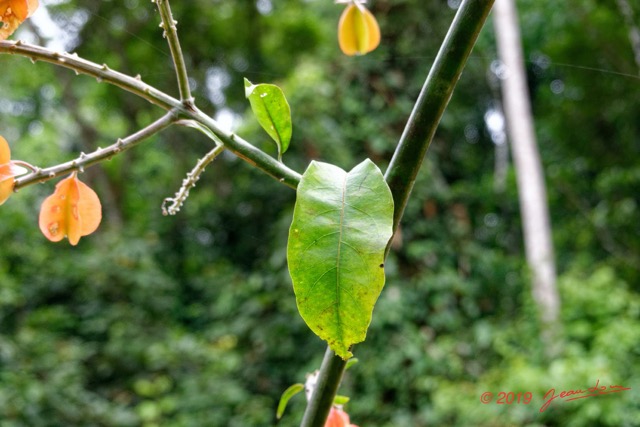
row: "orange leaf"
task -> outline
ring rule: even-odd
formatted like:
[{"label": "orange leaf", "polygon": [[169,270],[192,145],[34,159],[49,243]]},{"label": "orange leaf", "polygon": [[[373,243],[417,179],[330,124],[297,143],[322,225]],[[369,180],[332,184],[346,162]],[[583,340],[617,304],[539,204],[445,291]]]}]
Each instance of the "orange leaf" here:
[{"label": "orange leaf", "polygon": [[0,40],[4,40],[12,34],[22,22],[32,15],[39,5],[39,0],[0,0]]},{"label": "orange leaf", "polygon": [[100,224],[102,216],[99,198],[93,190],[77,178],[76,172],[58,183],[53,194],[44,200],[41,207],[39,221],[39,227],[46,238],[54,242],[60,241],[66,236],[69,240],[70,244],[75,246],[81,238],[94,232]]},{"label": "orange leaf", "polygon": [[9,146],[6,140],[0,135],[0,206],[9,198],[13,191],[15,180],[15,176],[20,175],[26,172],[27,170],[14,164],[10,159],[11,155]]},{"label": "orange leaf", "polygon": [[0,205],[2,205],[11,195],[13,191],[14,183],[13,175],[10,175],[9,166],[8,164],[2,164],[0,167]]},{"label": "orange leaf", "polygon": [[340,48],[345,54],[350,56],[357,55],[363,55],[374,50],[380,44],[380,31],[379,26],[375,18],[368,9],[361,4],[352,2],[346,7],[341,16],[338,27],[338,36]]},{"label": "orange leaf", "polygon": [[350,423],[350,419],[347,413],[337,407],[333,406],[330,411],[329,415],[325,424],[325,427],[358,427]]}]

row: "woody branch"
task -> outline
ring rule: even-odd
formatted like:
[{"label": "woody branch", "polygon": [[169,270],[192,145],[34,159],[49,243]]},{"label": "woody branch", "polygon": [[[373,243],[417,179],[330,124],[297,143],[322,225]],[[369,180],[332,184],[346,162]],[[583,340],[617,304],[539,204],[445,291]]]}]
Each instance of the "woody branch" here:
[{"label": "woody branch", "polygon": [[185,105],[179,100],[143,82],[140,76],[132,77],[109,68],[106,64],[100,65],[80,57],[76,54],[50,50],[46,48],[21,41],[6,41],[0,41],[0,53],[17,55],[29,58],[33,61],[42,61],[73,70],[78,74],[84,74],[95,78],[100,82],[109,83],[149,101],[153,104],[173,113],[179,119],[189,119],[199,123],[208,129],[231,152],[289,187],[296,188],[300,178],[300,174],[281,163],[234,133],[222,128],[218,122],[204,113],[195,106]]}]

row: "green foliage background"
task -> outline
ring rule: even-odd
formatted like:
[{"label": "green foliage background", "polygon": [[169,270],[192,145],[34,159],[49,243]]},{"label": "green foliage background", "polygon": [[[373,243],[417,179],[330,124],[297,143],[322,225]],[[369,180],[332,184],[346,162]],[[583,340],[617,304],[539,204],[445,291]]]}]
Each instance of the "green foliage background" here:
[{"label": "green foliage background", "polygon": [[[387,265],[387,284],[375,310],[367,341],[355,349],[360,362],[349,371],[340,393],[353,397],[346,409],[360,426],[629,426],[640,425],[640,287],[640,229],[638,197],[640,186],[640,77],[623,20],[614,0],[518,1],[538,137],[546,173],[560,278],[564,347],[557,359],[545,359],[524,261],[514,174],[508,169],[503,192],[495,189],[497,148],[484,122],[485,112],[499,105],[493,28],[488,24],[462,77],[430,151]],[[54,185],[33,186],[16,194],[0,209],[0,426],[273,426],[279,393],[318,367],[325,345],[306,328],[296,311],[284,253],[295,193],[227,154],[211,165],[177,217],[162,217],[159,204],[176,191],[184,174],[212,144],[193,130],[172,128],[144,145],[82,175],[102,197],[105,217],[98,234],[82,239],[77,248],[47,242],[37,229],[38,206]],[[381,23],[382,47],[365,57],[345,58],[337,48],[336,27],[341,8],[328,1],[260,1],[195,0],[172,3],[198,104],[210,114],[234,115],[244,137],[275,154],[274,146],[247,113],[242,78],[281,85],[292,107],[294,134],[285,162],[300,171],[314,158],[348,169],[369,156],[384,170],[451,19],[455,1],[377,0],[369,4]],[[12,145],[13,157],[43,166],[61,162],[133,132],[161,114],[153,106],[115,88],[47,65],[4,55],[0,57],[0,131]],[[67,36],[67,48],[175,94],[175,80],[154,5],[139,0],[83,1],[41,1]],[[556,404],[540,414],[544,392],[592,387],[596,383],[631,386],[631,392]],[[531,405],[483,405],[478,398],[484,392],[533,392]],[[302,397],[292,401],[280,426],[296,426],[304,406]],[[46,44],[33,23],[16,35]]]}]

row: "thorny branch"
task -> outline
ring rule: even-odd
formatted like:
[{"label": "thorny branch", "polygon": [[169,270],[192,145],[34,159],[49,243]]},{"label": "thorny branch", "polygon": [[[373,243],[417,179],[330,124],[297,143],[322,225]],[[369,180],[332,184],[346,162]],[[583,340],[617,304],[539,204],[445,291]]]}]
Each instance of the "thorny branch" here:
[{"label": "thorny branch", "polygon": [[105,148],[99,148],[95,151],[89,154],[81,153],[79,157],[71,161],[43,169],[30,167],[33,172],[16,179],[14,190],[16,191],[21,188],[35,183],[44,182],[54,178],[74,171],[78,171],[82,172],[85,168],[100,162],[110,159],[114,156],[129,149],[155,134],[168,127],[174,123],[177,119],[174,113],[170,112],[146,127],[131,135],[123,139],[119,139],[113,144]]},{"label": "thorny branch", "polygon": [[[214,161],[224,150],[224,145],[217,145],[216,147],[199,160],[195,166],[187,175],[178,191],[173,198],[166,198],[162,204],[162,211],[163,215],[173,215],[177,214],[186,199],[188,198],[189,192],[196,184],[207,165]],[[167,208],[167,203],[171,203]]]},{"label": "thorny branch", "polygon": [[21,41],[0,41],[0,53],[18,55],[30,58],[33,62],[42,61],[73,70],[77,74],[85,74],[95,78],[99,82],[109,83],[141,97],[158,106],[168,111],[172,111],[180,119],[192,119],[210,130],[231,152],[289,187],[296,188],[300,178],[300,174],[286,166],[232,132],[221,128],[218,122],[195,107],[186,106],[179,100],[143,82],[140,76],[132,77],[111,69],[105,64],[99,65],[71,53],[53,51],[43,47],[34,45]]},{"label": "thorny branch", "polygon": [[181,100],[188,106],[193,104],[193,99],[190,92],[188,79],[188,75],[182,50],[180,44],[177,33],[177,22],[173,18],[168,0],[155,0],[161,16],[162,22],[161,26],[164,31],[163,36],[167,39],[170,49],[175,68],[179,91]]}]

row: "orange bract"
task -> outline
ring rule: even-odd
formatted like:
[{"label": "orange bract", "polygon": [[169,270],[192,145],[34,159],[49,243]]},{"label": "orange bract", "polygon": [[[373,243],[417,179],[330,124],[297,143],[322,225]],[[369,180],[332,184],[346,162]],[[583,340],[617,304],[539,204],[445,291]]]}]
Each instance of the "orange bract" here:
[{"label": "orange bract", "polygon": [[101,221],[102,216],[101,209],[101,204],[95,192],[77,178],[75,171],[67,178],[57,184],[53,195],[44,200],[41,207],[39,221],[40,229],[47,239],[56,242],[67,236],[71,245],[76,245],[82,236],[89,235],[97,229]]},{"label": "orange bract", "polygon": [[3,40],[10,36],[24,20],[31,16],[39,5],[39,0],[0,0],[0,40]]},{"label": "orange bract", "polygon": [[334,406],[332,407],[324,427],[359,427],[350,423],[350,419],[347,413],[340,409]]},{"label": "orange bract", "polygon": [[13,191],[15,180],[15,176],[20,175],[27,171],[21,167],[15,165],[10,159],[11,155],[9,146],[6,140],[0,135],[0,206],[9,198]]},{"label": "orange bract", "polygon": [[343,12],[339,21],[338,36],[340,48],[345,54],[350,56],[357,55],[363,55],[374,50],[380,44],[380,30],[377,22],[374,16],[362,4],[351,2]]}]

